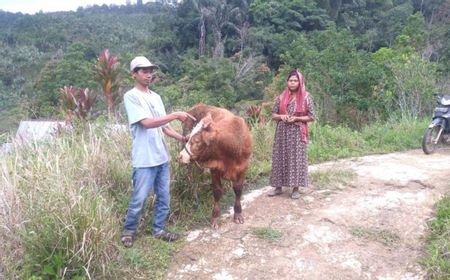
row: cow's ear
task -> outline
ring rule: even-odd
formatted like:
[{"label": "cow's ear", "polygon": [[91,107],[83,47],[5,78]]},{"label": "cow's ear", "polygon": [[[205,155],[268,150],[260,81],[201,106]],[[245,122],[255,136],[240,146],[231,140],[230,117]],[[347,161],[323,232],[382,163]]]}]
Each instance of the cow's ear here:
[{"label": "cow's ear", "polygon": [[209,111],[205,117],[204,117],[202,121],[203,121],[203,125],[202,128],[205,129],[211,128],[213,121],[212,122],[212,117],[210,112]]}]

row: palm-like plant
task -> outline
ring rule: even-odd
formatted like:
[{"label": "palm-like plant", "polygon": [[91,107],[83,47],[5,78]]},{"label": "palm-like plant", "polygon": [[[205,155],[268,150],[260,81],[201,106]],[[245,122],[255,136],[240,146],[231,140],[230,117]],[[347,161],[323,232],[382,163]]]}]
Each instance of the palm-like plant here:
[{"label": "palm-like plant", "polygon": [[65,116],[66,122],[72,122],[74,115],[80,120],[85,121],[96,100],[96,94],[92,91],[87,88],[84,89],[76,88],[72,86],[65,86],[60,89],[61,97],[61,110]]},{"label": "palm-like plant", "polygon": [[118,58],[119,57],[110,55],[109,49],[105,49],[97,58],[98,62],[95,67],[96,73],[96,79],[100,84],[104,93],[107,105],[109,115],[115,115],[116,111],[116,106],[120,99],[119,98],[120,76],[119,71],[120,73]]},{"label": "palm-like plant", "polygon": [[246,112],[247,117],[249,122],[252,126],[257,124],[261,127],[266,125],[267,121],[267,119],[263,112],[265,107],[266,107],[271,104],[268,102],[263,102],[263,103],[255,105],[251,105],[247,107]]}]

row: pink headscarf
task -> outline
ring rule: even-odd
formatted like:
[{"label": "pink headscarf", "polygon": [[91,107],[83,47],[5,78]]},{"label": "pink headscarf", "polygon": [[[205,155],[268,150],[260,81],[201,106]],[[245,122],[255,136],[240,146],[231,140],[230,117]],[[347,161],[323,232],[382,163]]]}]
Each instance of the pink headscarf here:
[{"label": "pink headscarf", "polygon": [[[287,80],[292,76],[297,76],[299,80],[299,86],[297,91],[295,94],[296,96],[294,116],[305,116],[308,114],[308,110],[307,97],[309,93],[306,90],[303,76],[297,69],[293,69],[288,75]],[[280,114],[287,114],[287,108],[290,98],[290,92],[287,86],[281,94],[280,102],[280,106],[279,108]],[[296,122],[295,124],[300,126],[300,137],[303,142],[308,143],[308,122]]]}]

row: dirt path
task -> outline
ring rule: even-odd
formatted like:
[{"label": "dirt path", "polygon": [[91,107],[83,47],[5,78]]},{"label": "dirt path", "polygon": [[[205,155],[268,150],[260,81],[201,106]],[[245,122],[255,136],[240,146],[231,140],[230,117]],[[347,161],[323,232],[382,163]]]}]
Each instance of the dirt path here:
[{"label": "dirt path", "polygon": [[[246,222],[242,225],[234,224],[228,214],[221,219],[221,228],[217,231],[207,229],[191,232],[186,238],[186,246],[176,254],[167,275],[166,279],[196,279],[229,280],[246,279],[250,280],[277,279],[375,279],[379,280],[398,279],[425,279],[425,274],[418,263],[422,253],[424,237],[427,232],[427,221],[432,217],[434,204],[441,196],[450,190],[450,151],[441,151],[433,155],[425,155],[419,150],[407,152],[370,156],[310,166],[310,173],[319,170],[352,170],[356,175],[350,182],[331,189],[318,189],[312,184],[311,191],[298,200],[289,199],[288,193],[272,198],[265,196],[271,187],[265,187],[246,195],[243,200]],[[269,233],[281,234],[280,239],[263,238],[256,234],[257,230],[265,230]]]}]

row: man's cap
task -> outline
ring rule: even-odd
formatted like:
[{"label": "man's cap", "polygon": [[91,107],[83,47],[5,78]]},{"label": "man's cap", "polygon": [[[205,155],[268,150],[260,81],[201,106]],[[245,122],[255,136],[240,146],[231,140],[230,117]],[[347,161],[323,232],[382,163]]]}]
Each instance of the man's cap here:
[{"label": "man's cap", "polygon": [[137,68],[158,68],[158,66],[154,64],[151,63],[146,57],[142,56],[136,56],[130,63],[130,71],[134,71]]}]

